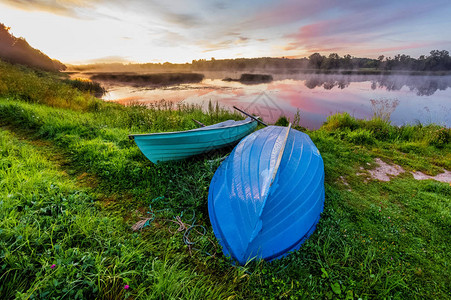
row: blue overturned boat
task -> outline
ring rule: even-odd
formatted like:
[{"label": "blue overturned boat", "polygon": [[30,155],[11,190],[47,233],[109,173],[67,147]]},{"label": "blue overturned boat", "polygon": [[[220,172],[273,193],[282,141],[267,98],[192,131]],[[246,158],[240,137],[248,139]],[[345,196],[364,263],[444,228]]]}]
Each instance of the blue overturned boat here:
[{"label": "blue overturned boat", "polygon": [[242,265],[253,259],[263,259],[269,261],[283,256],[291,251],[299,249],[301,245],[315,229],[324,206],[325,193],[324,184],[324,167],[322,158],[318,150],[307,134],[287,127],[269,126],[251,134],[242,140],[216,171],[210,185],[208,200],[208,207],[211,224],[225,255],[230,257]]},{"label": "blue overturned boat", "polygon": [[257,126],[257,121],[251,118],[239,121],[230,120],[212,125],[185,131],[142,134],[137,134],[129,135],[129,138],[133,139],[141,151],[148,159],[154,163],[183,159],[234,144],[255,130]]}]

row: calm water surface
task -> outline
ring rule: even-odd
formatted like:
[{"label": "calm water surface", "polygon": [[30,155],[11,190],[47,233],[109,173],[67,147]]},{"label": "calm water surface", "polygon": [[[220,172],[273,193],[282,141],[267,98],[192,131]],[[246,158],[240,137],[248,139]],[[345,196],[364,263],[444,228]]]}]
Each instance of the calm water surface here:
[{"label": "calm water surface", "polygon": [[105,83],[106,87],[109,91],[103,98],[108,101],[116,101],[125,105],[133,103],[149,104],[162,99],[170,101],[201,105],[206,109],[210,100],[214,105],[217,101],[221,106],[232,109],[234,105],[261,116],[264,120],[271,123],[277,120],[280,115],[284,115],[293,120],[294,114],[299,110],[301,118],[300,125],[313,129],[319,128],[329,115],[339,112],[348,112],[356,118],[367,119],[372,117],[375,109],[370,100],[381,102],[385,100],[389,103],[398,103],[391,116],[392,124],[398,125],[409,124],[420,122],[424,124],[433,123],[451,127],[451,76],[401,76],[397,75],[385,76],[333,75],[273,75],[274,79],[271,83],[248,85],[237,82],[225,82],[220,79],[227,77],[238,78],[239,74],[228,75],[222,74],[206,74],[206,78],[201,83],[180,85],[162,88],[147,88]]}]

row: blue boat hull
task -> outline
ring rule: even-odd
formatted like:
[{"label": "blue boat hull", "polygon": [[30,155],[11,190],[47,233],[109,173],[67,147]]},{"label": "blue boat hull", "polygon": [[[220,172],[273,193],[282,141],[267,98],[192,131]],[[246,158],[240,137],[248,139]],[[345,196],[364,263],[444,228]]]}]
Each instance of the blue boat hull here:
[{"label": "blue boat hull", "polygon": [[[324,166],[319,151],[307,135],[297,130],[274,126],[270,126],[253,133],[242,140],[217,170],[210,185],[208,201],[209,216],[214,232],[222,247],[224,254],[243,264],[255,258],[269,260],[281,257],[293,250],[297,250],[309,235],[314,231],[324,206],[325,193],[324,186]],[[277,165],[277,158],[281,154],[280,166]],[[284,148],[280,145],[286,140]],[[270,177],[274,172],[275,178]]]},{"label": "blue boat hull", "polygon": [[184,159],[196,155],[237,143],[241,139],[255,130],[257,126],[257,122],[250,119],[242,121],[235,121],[231,120],[217,124],[197,129],[177,132],[170,132],[147,134],[136,134],[131,136],[135,141],[140,150],[148,159],[154,163]]}]

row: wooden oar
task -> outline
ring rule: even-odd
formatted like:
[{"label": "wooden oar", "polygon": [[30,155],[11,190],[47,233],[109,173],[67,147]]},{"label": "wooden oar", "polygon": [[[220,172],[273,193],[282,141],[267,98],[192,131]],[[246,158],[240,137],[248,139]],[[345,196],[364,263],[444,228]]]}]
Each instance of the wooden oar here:
[{"label": "wooden oar", "polygon": [[259,123],[265,126],[269,126],[267,124],[260,120],[256,117],[255,117],[244,111],[240,109],[235,106],[233,106],[233,108],[239,111],[245,115],[253,119]]},{"label": "wooden oar", "polygon": [[194,119],[191,120],[193,121],[202,127],[206,127],[206,125]]}]

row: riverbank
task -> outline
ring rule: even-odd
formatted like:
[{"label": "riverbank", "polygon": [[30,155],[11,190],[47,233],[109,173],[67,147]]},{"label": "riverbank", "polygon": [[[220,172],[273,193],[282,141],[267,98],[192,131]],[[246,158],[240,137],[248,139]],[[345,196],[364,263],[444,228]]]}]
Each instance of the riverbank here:
[{"label": "riverbank", "polygon": [[[232,297],[247,299],[303,297],[324,298],[446,298],[450,291],[450,255],[447,248],[451,225],[451,187],[448,182],[415,179],[412,173],[421,172],[432,177],[451,169],[450,130],[436,125],[392,126],[381,118],[365,121],[357,120],[348,114],[333,115],[319,130],[307,131],[324,158],[326,195],[325,209],[315,232],[300,250],[285,258],[271,263],[253,261],[243,268],[235,267],[222,255],[209,224],[207,209],[208,186],[221,157],[229,153],[229,149],[179,162],[152,165],[126,135],[133,133],[184,130],[194,128],[193,118],[207,124],[242,117],[213,106],[206,112],[193,105],[183,105],[169,111],[164,101],[150,108],[106,103],[61,82],[52,76],[0,64],[10,72],[0,72],[0,229],[1,298],[20,297],[118,297],[140,299],[144,298],[225,299]],[[183,233],[173,221],[178,215],[186,223],[203,225],[208,234],[192,238],[197,242],[193,249],[183,243]],[[381,162],[403,168],[404,172],[387,176],[390,181],[382,181],[371,176]],[[155,219],[141,231],[133,232],[130,228],[143,218],[151,218],[149,211],[155,213]]]}]

